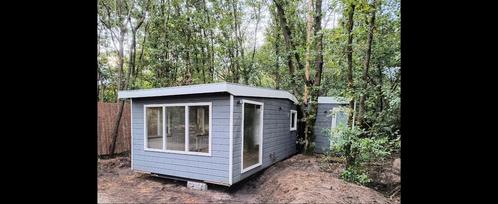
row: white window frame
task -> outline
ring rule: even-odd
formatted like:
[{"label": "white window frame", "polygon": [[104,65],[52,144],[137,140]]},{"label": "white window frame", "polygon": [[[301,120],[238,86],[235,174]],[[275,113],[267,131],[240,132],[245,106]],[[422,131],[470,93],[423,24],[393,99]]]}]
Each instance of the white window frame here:
[{"label": "white window frame", "polygon": [[[242,99],[241,102],[241,110],[242,108],[241,115],[241,163],[241,173],[244,173],[262,165],[263,155],[263,138],[264,112],[264,103],[250,100]],[[243,166],[243,160],[244,134],[244,107],[245,103],[247,103],[261,106],[261,113],[260,124],[261,122],[260,131],[260,139],[259,158],[258,157],[259,162],[255,164],[244,169]]]},{"label": "white window frame", "polygon": [[[147,120],[147,116],[146,114],[147,112],[147,108],[162,108],[163,126],[163,130],[164,128],[164,120],[165,110],[163,106],[154,104],[149,104],[151,105],[144,105],[143,113],[144,115],[144,149],[150,151],[161,151],[161,149],[149,148],[147,147],[148,141]],[[164,130],[163,132],[163,148],[164,150],[164,145],[165,137]]]},{"label": "white window frame", "polygon": [[[212,102],[198,102],[194,103],[177,103],[155,104],[148,104],[144,105],[144,151],[148,151],[168,153],[181,154],[195,155],[204,156],[212,156],[212,116],[213,118],[212,111]],[[209,148],[208,153],[200,152],[193,152],[189,151],[189,107],[192,106],[209,106],[209,129],[208,136]],[[166,150],[166,124],[165,115],[166,107],[185,107],[185,151],[171,150]],[[163,113],[163,149],[152,149],[147,147],[147,129],[146,124],[147,126],[146,108],[150,107],[162,107]]]},{"label": "white window frame", "polygon": [[[295,110],[290,110],[290,131],[296,131],[297,129],[297,111]],[[294,124],[292,123],[293,113],[294,115]]]},{"label": "white window frame", "polygon": [[337,113],[342,110],[341,109],[340,107],[333,107],[332,110],[332,115],[331,113],[332,120],[331,125],[331,129],[333,129],[337,127]]}]

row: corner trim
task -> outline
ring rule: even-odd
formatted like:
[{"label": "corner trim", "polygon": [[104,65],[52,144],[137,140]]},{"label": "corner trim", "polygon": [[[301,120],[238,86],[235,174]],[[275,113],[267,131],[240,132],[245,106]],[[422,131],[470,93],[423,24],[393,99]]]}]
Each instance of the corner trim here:
[{"label": "corner trim", "polygon": [[233,118],[234,100],[234,96],[232,95],[230,95],[230,102],[229,121],[229,185],[233,184],[232,183],[232,178],[233,172],[232,174],[233,168]]}]

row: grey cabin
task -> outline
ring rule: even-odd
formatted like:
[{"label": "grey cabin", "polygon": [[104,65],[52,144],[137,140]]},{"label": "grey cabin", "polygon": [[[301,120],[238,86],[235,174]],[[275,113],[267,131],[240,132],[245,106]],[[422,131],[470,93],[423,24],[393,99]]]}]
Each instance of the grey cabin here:
[{"label": "grey cabin", "polygon": [[347,115],[341,107],[347,106],[349,103],[345,99],[338,97],[319,97],[317,103],[318,101],[318,108],[316,116],[316,120],[314,128],[315,138],[315,153],[327,153],[330,149],[331,142],[330,139],[330,130],[337,127],[340,124],[347,124]]},{"label": "grey cabin", "polygon": [[229,186],[267,167],[296,153],[296,142],[297,114],[296,109],[297,99],[293,95],[286,91],[255,87],[229,83],[213,83],[196,85],[136,90],[118,91],[118,98],[131,100],[131,166],[133,170],[152,174],[158,176],[175,177]]}]

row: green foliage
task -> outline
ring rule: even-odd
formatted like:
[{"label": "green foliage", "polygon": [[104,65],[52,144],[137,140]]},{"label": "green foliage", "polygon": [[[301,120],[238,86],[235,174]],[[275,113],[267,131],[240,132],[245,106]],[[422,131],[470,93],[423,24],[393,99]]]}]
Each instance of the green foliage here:
[{"label": "green foliage", "polygon": [[399,138],[391,141],[388,137],[365,137],[366,131],[358,127],[350,128],[340,125],[339,127],[331,131],[331,152],[334,154],[344,155],[346,157],[347,165],[346,171],[342,172],[341,177],[345,180],[361,184],[365,184],[371,182],[366,173],[366,169],[368,164],[373,161],[383,160],[389,156],[393,150],[396,150],[400,148]]},{"label": "green foliage", "polygon": [[339,127],[332,131],[331,138],[332,143],[331,150],[336,153],[342,154],[353,159],[349,165],[354,164],[358,164],[367,163],[371,161],[382,159],[386,158],[390,153],[389,144],[389,139],[386,137],[364,137],[366,131],[361,129],[356,126],[354,128],[350,128],[340,125]]},{"label": "green foliage", "polygon": [[365,185],[372,181],[371,180],[368,176],[365,170],[362,169],[349,166],[341,173],[340,177],[345,180],[351,182],[358,183],[356,184]]}]

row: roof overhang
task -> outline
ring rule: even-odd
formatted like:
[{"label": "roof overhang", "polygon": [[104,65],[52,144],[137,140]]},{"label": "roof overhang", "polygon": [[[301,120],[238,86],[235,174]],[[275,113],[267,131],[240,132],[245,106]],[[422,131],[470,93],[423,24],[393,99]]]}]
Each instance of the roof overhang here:
[{"label": "roof overhang", "polygon": [[220,83],[202,84],[195,85],[181,86],[161,88],[143,89],[137,90],[127,90],[118,92],[118,99],[129,98],[141,98],[148,97],[171,96],[178,95],[201,94],[212,93],[227,92],[235,96],[263,97],[268,98],[278,98],[287,99],[292,101],[297,104],[298,102],[295,96],[288,92],[283,90],[279,90],[236,84],[224,82]]}]

